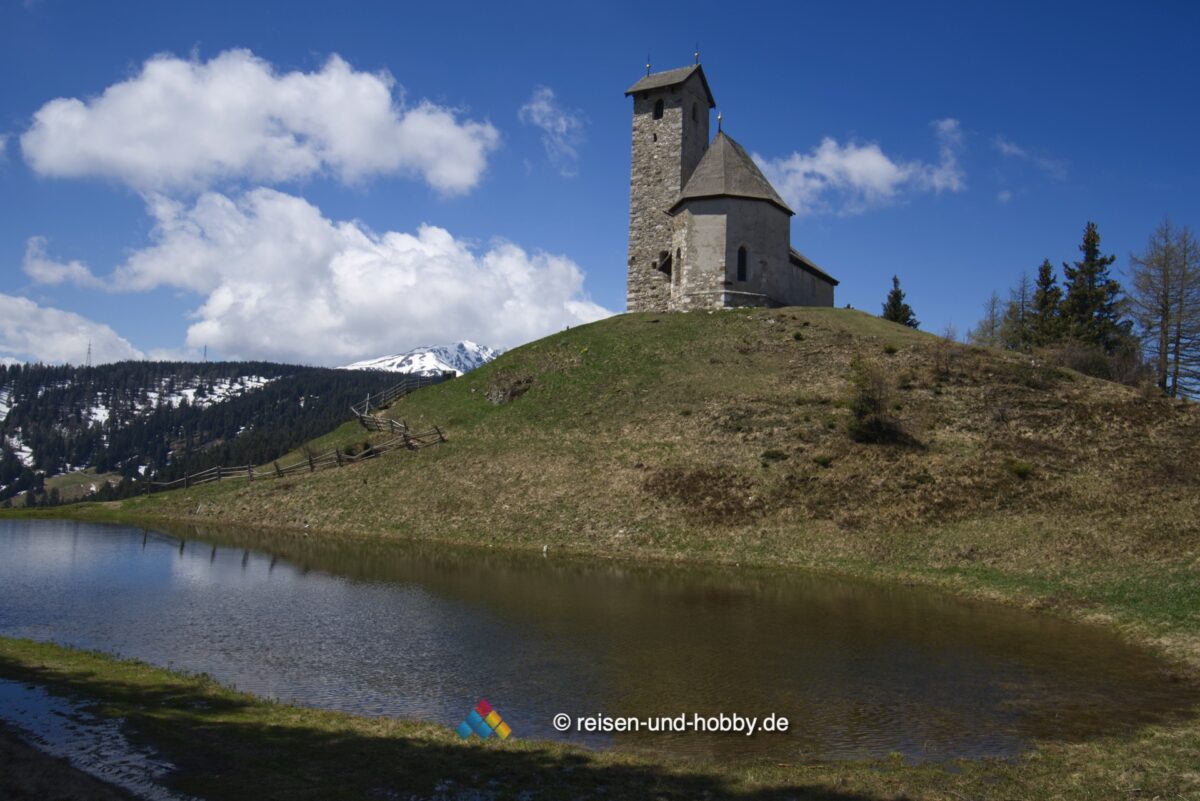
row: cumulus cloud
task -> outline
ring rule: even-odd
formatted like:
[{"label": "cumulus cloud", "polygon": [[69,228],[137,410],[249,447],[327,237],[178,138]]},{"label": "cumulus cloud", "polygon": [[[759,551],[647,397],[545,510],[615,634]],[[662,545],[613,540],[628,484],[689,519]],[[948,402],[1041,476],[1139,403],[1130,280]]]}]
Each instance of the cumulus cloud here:
[{"label": "cumulus cloud", "polygon": [[9,135],[7,134],[0,134],[0,164],[7,160],[7,146]]},{"label": "cumulus cloud", "polygon": [[77,260],[66,262],[58,262],[48,257],[46,251],[46,238],[35,235],[27,240],[23,268],[24,272],[38,283],[55,285],[67,282],[84,287],[99,287],[101,283],[85,264]]},{"label": "cumulus cloud", "polygon": [[147,60],[137,75],[110,86],[95,99],[59,98],[46,103],[35,113],[32,126],[21,136],[21,148],[31,168],[44,175],[62,177],[102,176],[118,179],[141,191],[198,190],[224,178],[276,183],[328,173],[347,183],[384,172],[417,175],[438,191],[448,194],[467,192],[481,180],[489,154],[499,143],[499,133],[490,123],[461,119],[458,111],[426,101],[406,105],[403,91],[388,74],[356,71],[339,56],[333,54],[319,71],[280,73],[247,50],[229,50],[204,63],[163,54]]},{"label": "cumulus cloud", "polygon": [[25,298],[0,293],[0,359],[20,361],[39,361],[51,363],[85,363],[90,342],[93,363],[98,363],[143,358],[142,352],[108,326],[88,319],[74,313],[40,305]]},{"label": "cumulus cloud", "polygon": [[906,194],[916,192],[958,192],[966,189],[966,175],[959,162],[959,155],[963,148],[963,138],[959,121],[951,118],[932,122],[940,156],[936,163],[896,160],[886,155],[878,144],[840,143],[829,136],[808,153],[797,153],[778,159],[767,159],[755,153],[755,160],[782,195],[798,214],[831,213],[850,215],[895,202]]},{"label": "cumulus cloud", "polygon": [[542,131],[542,141],[548,160],[564,177],[577,174],[578,149],[584,139],[584,119],[580,112],[566,109],[559,105],[554,91],[547,86],[536,87],[529,100],[518,111],[519,118],[525,125],[533,125]]},{"label": "cumulus cloud", "polygon": [[566,327],[599,319],[611,314],[584,295],[582,269],[565,257],[527,250],[500,240],[481,252],[440,227],[422,226],[414,233],[375,233],[356,221],[331,221],[305,199],[262,187],[236,197],[208,191],[189,205],[158,197],[149,206],[155,222],[152,245],[131,255],[112,277],[117,290],[146,290],[168,286],[204,295],[186,335],[187,347],[210,346],[228,357],[251,357],[334,365],[425,344],[465,338],[507,348]]},{"label": "cumulus cloud", "polygon": [[1032,164],[1052,179],[1057,180],[1064,180],[1067,176],[1067,164],[1062,161],[1037,155],[1030,152],[1025,148],[1007,139],[1001,135],[997,135],[993,141],[993,145],[1000,154],[1007,158],[1024,161]]}]

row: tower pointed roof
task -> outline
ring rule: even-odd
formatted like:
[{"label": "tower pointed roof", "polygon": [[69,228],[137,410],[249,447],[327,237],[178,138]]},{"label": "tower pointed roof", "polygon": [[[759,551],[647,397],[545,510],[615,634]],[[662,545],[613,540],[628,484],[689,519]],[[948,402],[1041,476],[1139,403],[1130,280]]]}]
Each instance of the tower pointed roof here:
[{"label": "tower pointed roof", "polygon": [[763,200],[776,206],[790,215],[795,214],[777,193],[743,147],[723,132],[718,132],[670,210],[673,214],[685,201],[702,198],[735,197]]},{"label": "tower pointed roof", "polygon": [[638,81],[625,92],[626,97],[640,92],[666,88],[684,83],[694,74],[698,75],[702,85],[708,101],[709,108],[715,108],[715,102],[702,68],[698,63],[688,66],[646,75]]}]

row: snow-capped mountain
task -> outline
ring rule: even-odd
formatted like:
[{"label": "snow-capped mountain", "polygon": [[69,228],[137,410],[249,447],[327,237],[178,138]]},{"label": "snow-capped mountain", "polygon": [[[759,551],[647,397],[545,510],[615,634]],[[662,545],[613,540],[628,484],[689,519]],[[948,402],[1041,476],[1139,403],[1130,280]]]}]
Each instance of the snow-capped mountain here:
[{"label": "snow-capped mountain", "polygon": [[502,351],[469,341],[462,341],[449,345],[419,347],[400,354],[362,361],[344,366],[338,369],[395,372],[416,375],[434,375],[451,370],[459,376],[496,358]]}]

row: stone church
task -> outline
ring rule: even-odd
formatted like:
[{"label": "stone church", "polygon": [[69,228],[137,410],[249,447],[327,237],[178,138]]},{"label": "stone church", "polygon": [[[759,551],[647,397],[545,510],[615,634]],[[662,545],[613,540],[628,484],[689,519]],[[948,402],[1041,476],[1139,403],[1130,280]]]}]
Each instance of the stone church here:
[{"label": "stone church", "polygon": [[676,311],[756,306],[833,306],[836,280],[790,246],[790,219],[794,214],[740,144],[721,131],[709,142],[710,112],[716,104],[700,64],[646,75],[624,93],[633,97],[632,155],[627,301],[628,311]]}]

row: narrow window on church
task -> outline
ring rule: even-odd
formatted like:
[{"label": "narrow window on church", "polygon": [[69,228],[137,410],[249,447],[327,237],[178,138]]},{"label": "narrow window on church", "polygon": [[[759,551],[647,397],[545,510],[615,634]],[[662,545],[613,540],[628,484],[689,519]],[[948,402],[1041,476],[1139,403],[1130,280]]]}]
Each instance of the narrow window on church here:
[{"label": "narrow window on church", "polygon": [[664,106],[664,101],[660,98],[655,104],[653,114],[653,118],[656,120],[663,118]]},{"label": "narrow window on church", "polygon": [[737,261],[737,281],[742,282],[747,281],[747,270],[748,254],[745,245],[738,248]]}]

